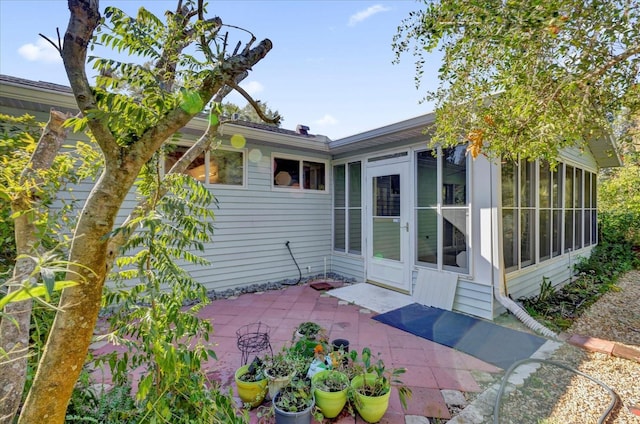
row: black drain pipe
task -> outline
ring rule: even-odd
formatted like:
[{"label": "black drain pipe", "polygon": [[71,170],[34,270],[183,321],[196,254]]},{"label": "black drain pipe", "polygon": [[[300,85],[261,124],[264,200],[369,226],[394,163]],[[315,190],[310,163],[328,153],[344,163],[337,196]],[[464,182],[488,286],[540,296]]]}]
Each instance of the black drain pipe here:
[{"label": "black drain pipe", "polygon": [[290,241],[286,241],[286,243],[285,244],[297,268],[299,272],[299,280],[295,283],[284,283],[282,284],[289,285],[295,285],[300,283],[302,278],[302,275],[301,270],[294,256],[290,247]]}]

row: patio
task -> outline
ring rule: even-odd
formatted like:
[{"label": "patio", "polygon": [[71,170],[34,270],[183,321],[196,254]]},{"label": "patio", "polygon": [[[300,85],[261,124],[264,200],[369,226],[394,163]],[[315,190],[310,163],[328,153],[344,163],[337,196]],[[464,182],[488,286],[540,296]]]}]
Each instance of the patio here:
[{"label": "patio", "polygon": [[[450,418],[445,397],[450,399],[463,392],[477,392],[481,390],[476,378],[481,378],[489,373],[500,373],[501,369],[455,350],[409,334],[371,319],[375,312],[331,295],[331,291],[325,292],[316,290],[307,283],[272,291],[258,292],[227,299],[216,300],[201,310],[201,316],[210,319],[214,326],[214,333],[211,339],[218,357],[218,361],[212,361],[206,365],[206,373],[226,387],[233,386],[233,374],[241,364],[241,353],[237,346],[236,332],[241,326],[256,322],[266,323],[271,329],[270,338],[274,353],[290,340],[295,327],[303,321],[315,321],[328,330],[329,340],[340,338],[350,340],[350,348],[359,350],[369,345],[374,353],[378,352],[390,367],[405,367],[409,370],[403,376],[403,381],[414,391],[406,410],[402,409],[397,393],[393,393],[388,411],[381,423],[405,423],[405,416]],[[341,422],[355,422],[350,417]],[[258,421],[253,413],[252,422]],[[339,287],[341,283],[333,283],[334,287]]]}]

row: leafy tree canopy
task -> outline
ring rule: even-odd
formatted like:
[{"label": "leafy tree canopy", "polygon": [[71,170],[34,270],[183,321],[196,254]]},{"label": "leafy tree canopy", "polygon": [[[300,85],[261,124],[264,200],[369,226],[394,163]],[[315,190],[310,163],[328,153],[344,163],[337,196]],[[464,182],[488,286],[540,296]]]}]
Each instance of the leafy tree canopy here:
[{"label": "leafy tree canopy", "polygon": [[475,157],[480,153],[493,157],[545,158],[553,161],[559,149],[575,145],[582,146],[585,140],[612,135],[614,118],[636,114],[640,101],[640,7],[637,0],[543,0],[532,1],[458,0],[425,1],[424,10],[412,12],[399,27],[393,45],[397,61],[404,53],[412,52],[416,61],[416,86],[420,85],[428,55],[436,50],[443,51],[443,61],[439,71],[440,84],[436,90],[428,92],[425,99],[436,103],[436,127],[433,142],[449,146],[468,141],[470,153]]}]

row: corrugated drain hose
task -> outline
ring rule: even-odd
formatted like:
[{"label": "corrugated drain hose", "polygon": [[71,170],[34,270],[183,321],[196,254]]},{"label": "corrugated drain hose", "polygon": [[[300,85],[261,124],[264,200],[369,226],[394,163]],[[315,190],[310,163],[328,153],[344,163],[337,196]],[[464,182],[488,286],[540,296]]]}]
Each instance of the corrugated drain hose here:
[{"label": "corrugated drain hose", "polygon": [[290,247],[290,241],[287,241],[285,244],[299,272],[299,280],[295,283],[282,283],[285,285],[295,285],[300,283],[302,278],[302,275],[301,270],[294,256]]}]

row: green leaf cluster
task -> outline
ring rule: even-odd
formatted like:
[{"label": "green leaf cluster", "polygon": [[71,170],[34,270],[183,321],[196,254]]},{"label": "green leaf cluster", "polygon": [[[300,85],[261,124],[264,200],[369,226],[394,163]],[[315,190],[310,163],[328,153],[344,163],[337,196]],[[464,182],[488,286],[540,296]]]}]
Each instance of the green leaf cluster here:
[{"label": "green leaf cluster", "polygon": [[[158,170],[157,157],[146,165],[136,185],[139,195],[152,205],[151,211],[130,222],[126,228],[119,228],[114,233],[125,231],[130,234],[125,248],[128,253],[117,259],[118,270],[114,276],[118,286],[108,289],[104,297],[112,330],[109,339],[128,348],[121,356],[115,352],[99,360],[109,363],[116,384],[128,384],[131,369],[145,367],[138,385],[137,402],[144,410],[146,419],[173,422],[210,422],[205,419],[217,409],[213,404],[217,394],[203,387],[211,387],[201,370],[202,364],[210,358],[215,358],[215,353],[207,344],[212,328],[210,322],[196,314],[208,301],[205,288],[191,277],[185,268],[190,265],[208,265],[208,260],[192,252],[204,251],[204,244],[212,240],[215,199],[208,189],[189,176],[170,174],[161,179]],[[159,195],[160,190],[169,190],[163,197]]]},{"label": "green leaf cluster", "polygon": [[585,147],[585,140],[597,139],[611,134],[614,116],[637,112],[639,103],[637,86],[640,69],[640,9],[634,0],[550,0],[530,2],[483,0],[469,2],[464,0],[439,0],[425,3],[423,10],[412,12],[399,27],[393,45],[397,61],[404,53],[411,53],[416,65],[416,85],[420,86],[429,55],[438,50],[442,53],[442,65],[438,70],[440,85],[426,94],[425,99],[436,103],[436,127],[431,144],[442,143],[445,147],[467,142],[474,157],[480,153],[495,157],[532,159],[541,157],[553,163],[559,150],[568,146]]}]

